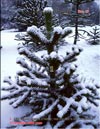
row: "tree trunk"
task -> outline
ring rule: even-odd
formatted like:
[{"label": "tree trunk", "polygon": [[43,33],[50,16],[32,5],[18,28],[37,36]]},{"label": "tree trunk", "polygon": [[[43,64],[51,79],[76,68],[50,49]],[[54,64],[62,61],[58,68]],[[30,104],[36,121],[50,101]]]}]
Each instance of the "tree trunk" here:
[{"label": "tree trunk", "polygon": [[79,4],[77,2],[76,7],[76,12],[75,25],[75,33],[74,44],[78,43],[77,42],[78,34],[78,12]]}]

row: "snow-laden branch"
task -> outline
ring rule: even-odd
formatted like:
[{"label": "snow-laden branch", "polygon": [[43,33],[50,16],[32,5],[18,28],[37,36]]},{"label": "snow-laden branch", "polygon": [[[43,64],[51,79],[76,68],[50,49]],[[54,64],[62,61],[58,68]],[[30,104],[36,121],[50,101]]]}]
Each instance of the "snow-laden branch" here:
[{"label": "snow-laden branch", "polygon": [[[32,65],[31,68],[32,69],[26,69],[25,67],[23,71],[17,71],[17,75],[22,76],[24,76],[32,78],[37,77],[37,78],[48,79],[48,76],[44,73],[42,72],[44,71],[41,71],[35,68],[34,69]],[[30,68],[30,67],[29,66],[29,68]]]},{"label": "snow-laden branch", "polygon": [[62,32],[62,28],[59,26],[55,27],[54,28],[53,34],[54,32],[52,39],[51,38],[51,43],[52,45],[56,45],[58,43],[59,39],[61,36]]},{"label": "snow-laden branch", "polygon": [[57,77],[62,76],[62,74],[66,73],[65,72],[65,68],[63,67],[59,67],[56,72],[56,76],[59,76]]},{"label": "snow-laden branch", "polygon": [[85,88],[86,89],[83,89],[79,91],[77,91],[77,93],[73,95],[74,100],[77,96],[79,96],[87,94],[91,94],[91,91]]},{"label": "snow-laden branch", "polygon": [[60,86],[64,84],[64,79],[63,78],[58,80],[57,79],[56,84],[58,86]]},{"label": "snow-laden branch", "polygon": [[48,78],[48,76],[44,73],[37,70],[32,69],[32,73],[35,74],[36,77],[41,78]]},{"label": "snow-laden branch", "polygon": [[5,77],[3,81],[6,83],[8,83],[10,85],[14,82],[12,81],[10,76],[6,76],[8,77]]},{"label": "snow-laden branch", "polygon": [[75,60],[76,56],[78,56],[82,50],[83,49],[73,47],[72,50],[74,51],[71,53],[66,53],[66,57],[65,58],[64,63],[68,62],[72,62],[74,58]]},{"label": "snow-laden branch", "polygon": [[45,36],[41,31],[40,29],[33,25],[34,26],[28,27],[27,32],[32,38],[33,40],[34,42],[34,40],[43,44],[48,44],[48,42],[49,42]]},{"label": "snow-laden branch", "polygon": [[28,96],[30,92],[29,90],[25,92],[24,93],[24,94],[18,98],[19,99],[15,101],[12,105],[15,109],[16,108],[24,101],[25,101],[25,100]]},{"label": "snow-laden branch", "polygon": [[58,121],[57,123],[53,128],[53,129],[57,129],[61,127],[65,122],[65,118],[64,120]]},{"label": "snow-laden branch", "polygon": [[46,67],[47,65],[47,63],[46,62],[42,60],[33,53],[32,53],[26,49],[24,48],[20,48],[18,51],[20,52],[18,53],[24,55],[34,62],[38,63],[38,64],[43,66]]},{"label": "snow-laden branch", "polygon": [[31,73],[32,72],[26,69],[22,70],[24,71],[18,71],[15,73],[19,76],[24,76],[32,78],[34,78],[34,75]]},{"label": "snow-laden branch", "polygon": [[9,104],[12,105],[16,100],[17,102],[18,98],[11,98],[13,99],[9,100]]},{"label": "snow-laden branch", "polygon": [[23,67],[29,70],[31,70],[31,68],[27,63],[26,61],[25,63],[25,59],[21,57],[19,58],[17,58],[16,63],[19,64]]},{"label": "snow-laden branch", "polygon": [[28,77],[24,76],[22,76],[21,78],[20,76],[19,83],[23,82],[21,83],[25,83],[28,87],[36,87],[47,88],[48,87],[47,78],[46,80],[44,79],[40,79],[36,77],[32,78],[32,79]]},{"label": "snow-laden branch", "polygon": [[54,103],[45,110],[34,116],[33,115],[33,120],[38,120],[44,117],[50,113],[51,111],[52,113],[52,111],[58,103],[59,101],[59,99],[57,99]]},{"label": "snow-laden branch", "polygon": [[69,98],[66,104],[66,106],[64,106],[62,110],[60,110],[57,114],[58,117],[61,118],[67,113],[74,100],[73,98]]},{"label": "snow-laden branch", "polygon": [[16,82],[15,84],[11,79],[11,77],[5,77],[3,81],[4,82],[9,84],[9,86],[6,86],[5,88],[5,86],[0,89],[7,91],[8,90],[17,89],[21,88],[17,85],[16,86]]},{"label": "snow-laden branch", "polygon": [[13,92],[6,95],[3,95],[1,98],[1,100],[8,99],[15,97],[17,94],[17,96],[22,93],[26,91],[27,91],[27,89],[23,87],[24,88],[21,88],[17,90],[16,90]]},{"label": "snow-laden branch", "polygon": [[11,86],[12,85],[8,86],[5,86],[1,88],[1,90],[6,91],[13,90],[11,89],[16,89],[18,88],[13,85]]},{"label": "snow-laden branch", "polygon": [[67,36],[72,33],[72,32],[71,28],[67,27],[66,27],[62,30],[62,34],[61,38],[65,38]]},{"label": "snow-laden branch", "polygon": [[[97,102],[94,100],[92,100],[94,99],[89,97],[88,100],[97,107],[98,105],[99,107],[99,102]],[[100,101],[100,98],[98,98],[99,99]]]},{"label": "snow-laden branch", "polygon": [[84,96],[81,100],[77,102],[77,100],[74,100],[79,96],[85,95],[90,93],[90,91],[85,89],[84,89],[80,91],[77,91],[79,92],[75,94],[70,98],[63,97],[63,99],[66,103],[66,104],[57,114],[58,117],[61,118],[67,113],[71,105],[75,106],[76,108],[77,106],[77,112],[80,113],[83,111],[84,108],[85,110],[89,108],[88,104],[87,103],[87,98]]},{"label": "snow-laden branch", "polygon": [[[68,66],[70,67],[66,67],[66,76],[71,78],[68,80],[71,82],[73,82],[72,79],[73,74],[75,71],[77,67],[75,64],[71,64],[71,65]],[[75,81],[75,80],[74,79],[74,81]]]}]

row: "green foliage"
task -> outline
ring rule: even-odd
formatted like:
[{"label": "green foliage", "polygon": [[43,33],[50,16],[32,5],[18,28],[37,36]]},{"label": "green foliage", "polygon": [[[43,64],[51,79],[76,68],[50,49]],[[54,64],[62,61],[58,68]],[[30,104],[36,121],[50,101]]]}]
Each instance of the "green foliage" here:
[{"label": "green foliage", "polygon": [[[47,36],[49,40],[50,39],[53,28],[52,29],[52,24],[53,10],[52,9],[48,7],[49,8],[44,9],[45,23],[46,28],[47,32]],[[48,12],[48,10],[49,10],[49,11]]]}]

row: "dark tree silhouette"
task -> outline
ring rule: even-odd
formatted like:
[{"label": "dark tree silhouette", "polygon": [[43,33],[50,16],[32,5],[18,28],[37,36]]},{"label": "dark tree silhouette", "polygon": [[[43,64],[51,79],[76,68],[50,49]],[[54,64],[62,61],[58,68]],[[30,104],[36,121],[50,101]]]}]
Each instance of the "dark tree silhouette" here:
[{"label": "dark tree silhouette", "polygon": [[16,15],[14,19],[15,19],[14,21],[16,22],[17,26],[21,32],[21,30],[26,30],[26,28],[32,25],[35,25],[39,27],[44,25],[44,21],[43,10],[45,6],[46,8],[47,2],[46,0],[22,0],[18,7]]},{"label": "dark tree silhouette", "polygon": [[71,14],[70,15],[71,17],[75,19],[75,33],[74,44],[78,43],[77,42],[78,37],[79,35],[78,30],[79,22],[79,18],[85,18],[90,16],[91,15],[87,13],[81,14],[79,12],[79,8],[81,4],[82,6],[82,4],[94,1],[95,0],[65,0],[66,3],[72,3],[75,7],[75,11]]}]

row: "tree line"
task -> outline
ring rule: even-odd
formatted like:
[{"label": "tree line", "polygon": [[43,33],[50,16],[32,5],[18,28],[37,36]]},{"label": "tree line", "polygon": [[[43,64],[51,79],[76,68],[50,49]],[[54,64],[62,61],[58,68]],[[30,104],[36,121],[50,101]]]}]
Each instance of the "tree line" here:
[{"label": "tree line", "polygon": [[[20,8],[22,10],[24,8],[23,5],[24,2],[35,1],[33,0],[1,0],[1,29],[6,29],[15,28],[19,27],[17,26],[18,20],[16,23],[16,17],[18,17],[19,12]],[[49,7],[49,5],[53,7],[54,11],[57,16],[57,20],[58,19],[60,24],[66,24],[64,25],[73,24],[74,20],[73,22],[72,17],[68,17],[68,15],[65,15],[69,10],[71,15],[75,10],[75,6],[73,4],[65,2],[67,1],[65,0],[57,0],[59,1],[53,0],[47,0],[48,4]],[[91,1],[93,2],[87,3],[82,4],[79,8],[81,9],[79,10],[89,10],[90,13],[94,12],[94,16],[93,14],[90,18],[87,19],[87,25],[88,23],[91,24],[99,24],[99,15],[100,11],[99,7],[95,1]],[[83,24],[83,18],[80,22],[80,24]],[[41,8],[38,14],[40,14],[40,12],[42,12]],[[34,15],[32,16],[31,14],[31,17],[34,17]],[[39,0],[42,1],[44,0]],[[28,13],[27,15],[29,16]],[[36,9],[38,9],[37,7]]]}]

